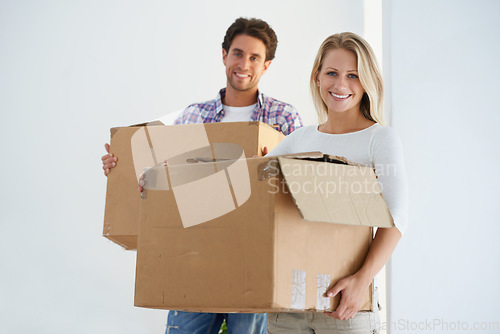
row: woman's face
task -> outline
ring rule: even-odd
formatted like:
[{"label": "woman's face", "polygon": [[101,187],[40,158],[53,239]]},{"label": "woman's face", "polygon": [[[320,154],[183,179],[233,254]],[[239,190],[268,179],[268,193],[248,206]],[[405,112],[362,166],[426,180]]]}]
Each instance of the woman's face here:
[{"label": "woman's face", "polygon": [[364,90],[359,80],[357,68],[357,58],[354,52],[344,49],[333,49],[328,51],[324,59],[322,69],[317,75],[316,85],[318,85],[322,99],[328,108],[328,114],[333,113],[337,113],[360,112],[360,103],[363,96]]}]

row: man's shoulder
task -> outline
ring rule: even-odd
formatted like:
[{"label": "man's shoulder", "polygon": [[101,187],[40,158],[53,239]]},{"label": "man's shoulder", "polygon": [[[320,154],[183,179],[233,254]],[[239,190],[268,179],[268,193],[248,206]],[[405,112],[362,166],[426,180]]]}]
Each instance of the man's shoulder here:
[{"label": "man's shoulder", "polygon": [[217,103],[218,99],[214,99],[201,102],[193,103],[189,105],[184,109],[176,120],[174,124],[178,124],[201,123],[206,122],[206,119],[210,119],[215,113],[217,107]]},{"label": "man's shoulder", "polygon": [[202,102],[196,102],[191,104],[186,107],[185,112],[188,111],[205,110],[210,109],[214,109],[216,105],[216,99],[212,99],[214,100],[210,100]]},{"label": "man's shoulder", "polygon": [[291,109],[296,109],[291,104],[277,99],[273,97],[261,93],[262,104],[266,106],[273,107],[285,107]]},{"label": "man's shoulder", "polygon": [[263,112],[267,114],[270,117],[277,117],[296,118],[300,118],[296,109],[292,104],[282,101],[270,96],[264,95],[266,94],[261,94],[261,98],[262,108]]},{"label": "man's shoulder", "polygon": [[280,126],[280,131],[286,135],[288,135],[298,128],[302,126],[302,121],[300,116],[295,108],[290,104],[277,99],[266,95],[261,93],[260,98],[262,105],[262,117],[264,121],[270,124],[276,124]]}]

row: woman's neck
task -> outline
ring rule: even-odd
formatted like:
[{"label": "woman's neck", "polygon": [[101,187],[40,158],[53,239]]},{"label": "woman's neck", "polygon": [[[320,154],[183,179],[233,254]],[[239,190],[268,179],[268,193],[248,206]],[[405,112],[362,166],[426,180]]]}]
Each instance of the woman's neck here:
[{"label": "woman's neck", "polygon": [[328,133],[333,134],[341,134],[359,131],[367,128],[371,126],[376,122],[369,120],[363,116],[361,112],[357,113],[329,113],[327,121],[319,126],[318,128],[320,132]]}]

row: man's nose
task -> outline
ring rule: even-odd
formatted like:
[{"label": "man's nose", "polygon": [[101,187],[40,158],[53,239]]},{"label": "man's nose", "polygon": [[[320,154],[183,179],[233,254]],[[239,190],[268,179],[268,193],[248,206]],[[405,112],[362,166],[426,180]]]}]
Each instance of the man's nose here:
[{"label": "man's nose", "polygon": [[242,70],[247,70],[250,66],[250,59],[245,57],[242,57],[239,64]]}]

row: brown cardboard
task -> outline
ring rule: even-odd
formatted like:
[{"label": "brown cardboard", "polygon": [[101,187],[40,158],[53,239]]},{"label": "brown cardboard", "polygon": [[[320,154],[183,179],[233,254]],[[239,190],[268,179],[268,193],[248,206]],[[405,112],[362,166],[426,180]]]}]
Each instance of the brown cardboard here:
[{"label": "brown cardboard", "polygon": [[280,167],[289,189],[293,196],[303,218],[310,221],[327,222],[352,225],[374,226],[387,228],[394,227],[393,219],[381,195],[381,190],[373,169],[365,166],[355,165],[345,161],[348,165],[333,163],[315,163],[305,160],[283,157],[279,157]]},{"label": "brown cardboard", "polygon": [[[388,223],[386,214],[388,210],[383,201],[378,201],[374,211],[382,213],[380,219],[364,221],[360,219],[357,226],[338,224],[334,214],[329,212],[332,223],[308,221],[302,218],[293,198],[284,186],[277,158],[262,157],[250,159],[237,159],[246,163],[251,190],[248,198],[243,202],[238,202],[236,194],[242,183],[232,183],[236,179],[244,179],[244,173],[233,178],[227,170],[238,165],[233,161],[200,163],[195,165],[172,165],[154,168],[147,172],[147,177],[155,180],[147,190],[141,204],[141,218],[138,242],[135,306],[176,310],[212,312],[268,312],[287,311],[296,312],[334,310],[338,305],[339,297],[332,299],[323,297],[323,293],[340,279],[356,272],[363,263],[372,241],[374,223],[383,226]],[[234,203],[233,209],[213,219],[192,225],[185,223],[179,208],[180,198],[172,182],[176,174],[183,174],[183,170],[191,176],[191,180],[185,179],[179,182],[195,183],[206,178],[210,173],[223,175],[220,182],[230,181],[229,189]],[[193,210],[202,214],[218,203],[231,204],[231,198],[202,198],[201,187],[191,189]],[[366,291],[366,298],[362,310],[371,310],[372,284]],[[368,168],[365,172],[369,180],[376,183],[373,171]],[[296,200],[303,214],[309,204]],[[324,163],[306,160],[306,164],[319,166]],[[169,190],[160,190],[164,185],[160,180],[169,185]],[[354,196],[354,202],[367,198],[362,196]],[[374,208],[370,205],[357,205],[362,208]],[[280,158],[283,167],[287,161]],[[353,167],[339,165],[341,169]],[[207,183],[208,188],[214,183]]]},{"label": "brown cardboard", "polygon": [[205,148],[204,153],[211,155],[214,148],[214,143],[233,143],[242,148],[245,158],[260,154],[265,145],[271,150],[285,137],[270,126],[260,122],[215,123],[183,125],[181,126],[166,126],[158,122],[138,126],[122,127],[111,129],[110,152],[119,158],[117,164],[111,171],[108,177],[103,235],[107,238],[127,249],[136,249],[140,204],[140,196],[137,190],[137,181],[144,168],[158,165],[164,160],[183,153]]}]

